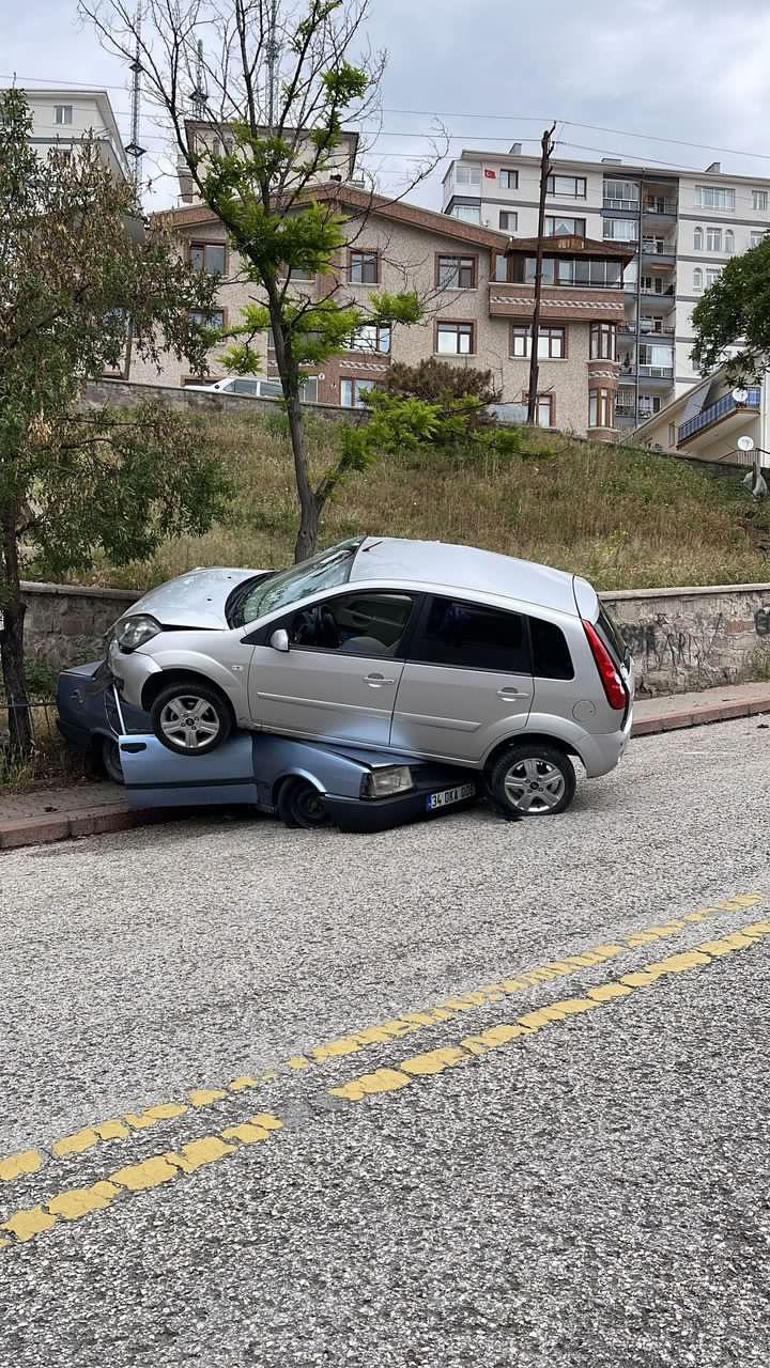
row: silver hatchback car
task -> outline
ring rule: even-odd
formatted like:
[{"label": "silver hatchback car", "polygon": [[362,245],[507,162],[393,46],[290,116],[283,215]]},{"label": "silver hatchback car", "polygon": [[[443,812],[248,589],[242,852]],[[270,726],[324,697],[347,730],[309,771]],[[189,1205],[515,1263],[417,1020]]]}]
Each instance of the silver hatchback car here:
[{"label": "silver hatchback car", "polygon": [[280,573],[217,569],[193,571],[148,593],[113,627],[108,650],[110,669],[126,701],[149,712],[156,735],[172,751],[197,756],[218,746],[237,727],[448,762],[484,773],[495,800],[513,816],[555,814],[568,806],[576,789],[572,756],[579,758],[589,778],[612,771],[625,751],[632,724],[633,667],[621,637],[589,583],[568,573],[467,546],[364,536],[344,542]]}]

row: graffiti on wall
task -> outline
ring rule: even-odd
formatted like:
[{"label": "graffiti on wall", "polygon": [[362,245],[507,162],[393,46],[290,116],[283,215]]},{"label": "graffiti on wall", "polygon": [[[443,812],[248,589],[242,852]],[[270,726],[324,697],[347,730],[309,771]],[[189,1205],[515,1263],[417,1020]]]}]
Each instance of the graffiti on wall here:
[{"label": "graffiti on wall", "polygon": [[642,622],[621,624],[623,635],[635,659],[645,674],[703,670],[716,663],[717,643],[724,631],[724,615],[720,614],[706,622],[695,621],[689,623],[673,621],[664,613]]}]

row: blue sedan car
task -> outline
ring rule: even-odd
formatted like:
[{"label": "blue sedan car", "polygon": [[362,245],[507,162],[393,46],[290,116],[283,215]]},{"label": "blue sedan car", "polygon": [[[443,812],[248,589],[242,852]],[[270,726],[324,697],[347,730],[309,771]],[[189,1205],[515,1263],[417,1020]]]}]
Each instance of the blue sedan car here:
[{"label": "blue sedan car", "polygon": [[93,663],[61,672],[57,694],[60,730],[70,743],[101,764],[109,777],[124,784],[130,805],[139,808],[244,804],[281,818],[288,826],[308,828],[332,825],[350,831],[375,831],[470,804],[479,796],[477,777],[464,769],[360,747],[308,742],[256,732],[237,732],[214,751],[192,757],[172,752],[154,736],[148,715],[118,699],[107,666]]}]

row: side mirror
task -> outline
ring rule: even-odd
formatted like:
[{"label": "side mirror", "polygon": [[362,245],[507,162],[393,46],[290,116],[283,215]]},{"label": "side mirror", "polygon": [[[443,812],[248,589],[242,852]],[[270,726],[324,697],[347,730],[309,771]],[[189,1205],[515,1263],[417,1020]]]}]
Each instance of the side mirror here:
[{"label": "side mirror", "polygon": [[270,636],[269,644],[273,650],[283,652],[288,652],[290,648],[288,633],[285,629],[278,629]]}]

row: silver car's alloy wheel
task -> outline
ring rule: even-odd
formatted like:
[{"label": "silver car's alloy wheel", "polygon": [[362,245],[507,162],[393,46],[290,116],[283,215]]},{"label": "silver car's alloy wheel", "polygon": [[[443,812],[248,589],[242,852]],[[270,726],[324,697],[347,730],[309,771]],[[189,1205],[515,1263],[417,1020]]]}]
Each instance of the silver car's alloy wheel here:
[{"label": "silver car's alloy wheel", "polygon": [[533,815],[551,812],[564,798],[566,785],[563,772],[547,760],[529,757],[514,762],[506,774],[503,783],[506,796],[511,807],[522,814]]},{"label": "silver car's alloy wheel", "polygon": [[190,750],[208,749],[221,730],[220,721],[215,709],[210,701],[192,694],[181,694],[168,700],[160,712],[159,725],[163,734],[175,748]]}]

